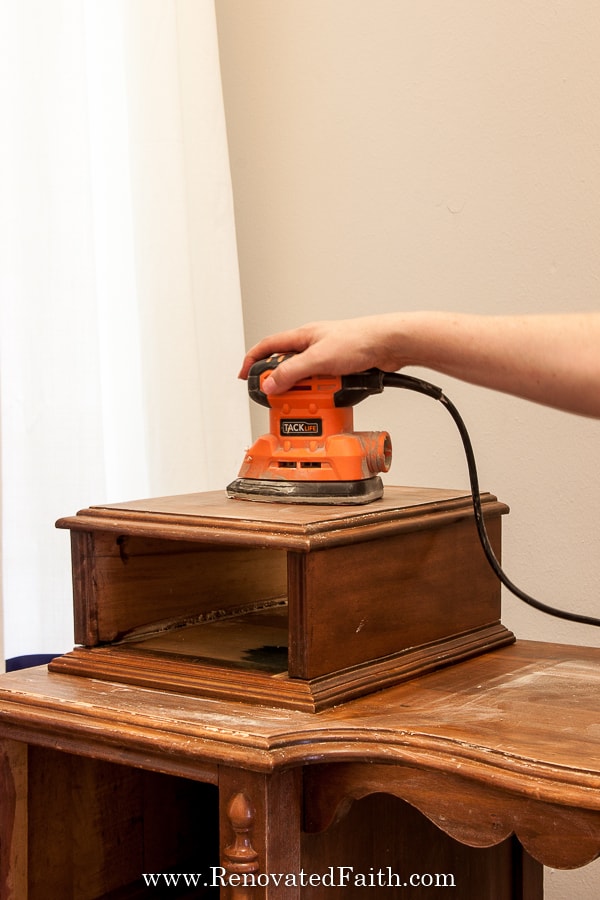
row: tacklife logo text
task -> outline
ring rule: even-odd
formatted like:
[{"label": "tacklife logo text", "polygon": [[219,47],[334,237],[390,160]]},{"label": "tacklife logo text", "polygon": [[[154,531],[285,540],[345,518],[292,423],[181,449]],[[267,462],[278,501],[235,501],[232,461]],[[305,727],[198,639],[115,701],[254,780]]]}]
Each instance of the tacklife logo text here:
[{"label": "tacklife logo text", "polygon": [[299,436],[304,436],[317,437],[322,435],[322,419],[304,419],[302,420],[280,420],[280,434],[282,437]]}]

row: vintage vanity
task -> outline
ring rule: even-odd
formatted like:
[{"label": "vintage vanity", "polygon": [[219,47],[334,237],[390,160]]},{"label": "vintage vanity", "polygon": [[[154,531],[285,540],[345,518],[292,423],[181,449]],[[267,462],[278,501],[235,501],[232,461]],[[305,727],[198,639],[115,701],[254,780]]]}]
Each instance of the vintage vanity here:
[{"label": "vintage vanity", "polygon": [[[600,726],[600,651],[520,642],[500,622],[500,588],[479,546],[469,495],[447,490],[387,487],[383,499],[362,507],[286,505],[235,500],[214,492],[90,507],[57,523],[71,533],[76,647],[45,667],[0,677],[1,772],[4,802],[0,848],[0,895],[10,900],[152,897],[143,874],[201,874],[197,885],[168,896],[251,898],[318,898],[331,895],[321,878],[348,869],[364,878],[393,877],[385,896],[406,896],[407,878],[421,877],[419,897],[438,896],[434,876],[454,878],[461,898],[542,898],[542,865],[582,866],[600,852],[600,751],[592,729]],[[482,509],[497,556],[505,505],[485,494]],[[340,897],[364,896],[364,887],[350,881],[336,888]]]}]

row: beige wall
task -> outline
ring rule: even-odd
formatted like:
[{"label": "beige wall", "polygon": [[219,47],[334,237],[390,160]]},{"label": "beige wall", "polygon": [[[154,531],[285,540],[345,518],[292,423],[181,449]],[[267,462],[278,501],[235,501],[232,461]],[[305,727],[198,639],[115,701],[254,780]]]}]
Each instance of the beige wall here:
[{"label": "beige wall", "polygon": [[[417,307],[498,313],[596,308],[600,276],[600,66],[600,16],[592,0],[489,3],[467,0],[409,3],[395,0],[216,0],[247,344],[267,333],[309,320]],[[462,411],[474,443],[482,489],[494,492],[512,508],[504,523],[504,565],[512,580],[542,600],[600,615],[600,423],[543,409],[430,374]],[[357,428],[388,428],[395,444],[390,483],[468,487],[459,435],[444,410],[428,399],[390,390],[356,408]],[[503,620],[522,638],[600,644],[598,631],[545,617],[507,595]],[[581,900],[599,895],[594,866],[570,875],[548,873],[548,896],[558,898],[566,888]],[[267,427],[262,410],[254,411],[256,430]]]}]

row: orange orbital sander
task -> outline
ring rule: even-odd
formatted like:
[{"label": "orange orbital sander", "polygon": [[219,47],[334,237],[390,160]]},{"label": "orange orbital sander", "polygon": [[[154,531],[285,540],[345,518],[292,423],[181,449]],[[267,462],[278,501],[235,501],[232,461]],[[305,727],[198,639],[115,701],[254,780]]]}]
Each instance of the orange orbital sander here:
[{"label": "orange orbital sander", "polygon": [[353,428],[353,406],[369,395],[382,392],[384,373],[376,369],[344,376],[313,376],[299,382],[284,394],[266,396],[262,388],[263,381],[289,354],[277,354],[253,364],[248,375],[248,391],[252,400],[270,409],[270,432],[260,437],[246,453],[238,478],[226,487],[228,496],[239,499],[288,503],[321,504],[364,504],[380,498],[383,493],[383,484],[378,472],[388,472],[391,462],[391,440],[388,432],[355,432]]}]

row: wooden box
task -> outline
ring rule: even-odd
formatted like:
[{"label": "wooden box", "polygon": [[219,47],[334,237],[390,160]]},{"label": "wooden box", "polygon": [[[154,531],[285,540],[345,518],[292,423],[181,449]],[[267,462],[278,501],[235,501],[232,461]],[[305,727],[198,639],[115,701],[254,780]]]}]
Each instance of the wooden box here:
[{"label": "wooden box", "polygon": [[[364,506],[301,506],[228,499],[222,492],[201,493],[92,507],[56,524],[71,531],[76,649],[51,663],[51,670],[205,696],[222,697],[313,712],[514,641],[514,636],[500,622],[500,586],[480,548],[469,494],[437,489],[387,487],[383,499]],[[501,517],[508,509],[490,494],[481,497],[486,526],[497,557],[500,553]]]}]

